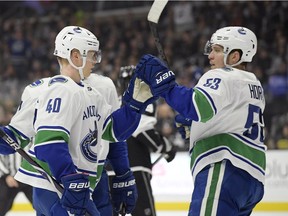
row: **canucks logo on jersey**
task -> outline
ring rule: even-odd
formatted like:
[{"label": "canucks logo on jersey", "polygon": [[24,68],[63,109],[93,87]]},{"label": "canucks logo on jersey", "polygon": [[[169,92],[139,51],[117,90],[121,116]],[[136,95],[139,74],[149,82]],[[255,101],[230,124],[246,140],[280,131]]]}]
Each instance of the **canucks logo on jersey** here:
[{"label": "canucks logo on jersey", "polygon": [[31,88],[34,87],[36,87],[43,84],[45,82],[42,80],[38,80],[29,85]]},{"label": "canucks logo on jersey", "polygon": [[90,130],[90,134],[89,132],[84,138],[81,143],[81,149],[82,153],[87,160],[94,163],[97,162],[97,155],[91,148],[91,146],[96,146],[98,142],[98,130],[97,128],[93,131]]},{"label": "canucks logo on jersey", "polygon": [[50,86],[51,85],[55,83],[65,83],[69,80],[64,77],[58,76],[60,77],[54,77],[50,80],[48,85]]}]

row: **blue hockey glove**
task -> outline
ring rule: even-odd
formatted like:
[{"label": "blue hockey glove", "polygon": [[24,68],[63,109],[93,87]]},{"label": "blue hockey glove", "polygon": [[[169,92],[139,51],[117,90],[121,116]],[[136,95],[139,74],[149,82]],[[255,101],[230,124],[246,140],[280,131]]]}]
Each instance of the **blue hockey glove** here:
[{"label": "blue hockey glove", "polygon": [[127,173],[121,176],[115,176],[112,181],[112,201],[114,208],[115,211],[119,213],[123,213],[128,214],[132,212],[135,207],[138,196],[135,179],[133,175],[132,171],[128,171]]},{"label": "blue hockey glove", "polygon": [[134,74],[131,80],[127,89],[124,93],[122,100],[123,100],[123,104],[127,105],[134,110],[139,113],[144,113],[147,106],[159,98],[153,96],[149,87],[145,82],[136,77],[136,74]]},{"label": "blue hockey glove", "polygon": [[88,210],[87,213],[88,211],[90,212],[85,214],[85,215],[94,216],[101,216],[100,213],[97,208],[94,202],[92,202],[94,201],[90,199],[88,202],[87,207],[86,209]]},{"label": "blue hockey glove", "polygon": [[168,68],[160,59],[152,55],[148,54],[143,56],[142,56],[139,63],[138,63],[136,67],[135,72],[139,78],[146,82],[150,87],[151,91],[154,96],[161,96],[161,95],[166,93],[169,89],[174,87],[176,85],[175,78],[175,74],[171,71]]},{"label": "blue hockey glove", "polygon": [[185,118],[181,115],[179,113],[177,116],[176,114],[175,120],[175,124],[178,131],[181,135],[182,138],[187,140],[188,139],[190,138],[190,132],[192,121],[191,119]]},{"label": "blue hockey glove", "polygon": [[90,184],[88,179],[88,175],[77,173],[69,175],[68,175],[61,178],[62,183],[64,187],[64,191],[61,199],[61,203],[64,208],[72,214],[79,216],[85,215],[89,200],[90,200],[90,193],[89,188]]},{"label": "blue hockey glove", "polygon": [[[11,154],[15,153],[15,151],[1,136],[0,139],[0,153],[4,155]],[[16,138],[12,131],[11,131],[7,128],[3,126],[1,126],[0,129],[7,134],[17,143],[18,143]]]},{"label": "blue hockey glove", "polygon": [[[50,210],[51,215],[57,215],[61,216],[63,215],[67,215],[67,212],[65,208],[63,208],[60,200],[59,200],[53,204]],[[87,208],[89,211],[89,213],[86,213],[85,216],[100,216],[100,214],[94,202],[90,199],[88,202]]]}]

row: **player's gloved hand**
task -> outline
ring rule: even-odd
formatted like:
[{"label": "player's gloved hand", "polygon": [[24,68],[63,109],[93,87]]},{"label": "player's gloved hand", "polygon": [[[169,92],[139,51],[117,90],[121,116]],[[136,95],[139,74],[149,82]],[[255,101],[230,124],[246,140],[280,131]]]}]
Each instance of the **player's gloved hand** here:
[{"label": "player's gloved hand", "polygon": [[[15,153],[15,150],[5,141],[4,140],[1,135],[0,138],[0,153],[5,155]],[[0,129],[5,133],[11,137],[16,143],[18,143],[16,138],[12,131],[7,128],[3,126],[0,126]]]},{"label": "player's gloved hand", "polygon": [[[59,200],[53,204],[50,210],[51,215],[61,216],[63,215],[67,215],[67,210],[62,207],[61,200]],[[100,214],[94,202],[90,199],[88,202],[87,208],[87,212],[86,212],[85,216],[100,216]],[[89,214],[88,212],[89,210]]]},{"label": "player's gloved hand", "polygon": [[150,86],[152,94],[155,96],[161,96],[166,93],[169,89],[174,87],[176,85],[175,78],[175,74],[171,71],[168,68],[160,59],[152,55],[148,54],[145,54],[147,55],[142,56],[139,63],[138,63],[136,67],[135,72],[140,79],[144,81]]},{"label": "player's gloved hand", "polygon": [[64,208],[72,214],[79,216],[85,215],[86,211],[90,198],[90,193],[89,189],[90,185],[88,178],[88,175],[84,174],[76,173],[74,174],[68,175],[61,178],[61,181],[64,187],[64,191],[60,202]]},{"label": "player's gloved hand", "polygon": [[190,137],[190,130],[192,122],[192,120],[184,117],[181,115],[179,114],[175,116],[175,124],[178,131],[181,135],[182,138],[185,139],[189,139]]},{"label": "player's gloved hand", "polygon": [[112,181],[112,201],[114,208],[115,211],[119,213],[124,213],[128,214],[132,212],[135,207],[138,196],[135,179],[133,175],[132,171],[129,170],[128,172],[121,176],[115,176]]},{"label": "player's gloved hand", "polygon": [[87,206],[86,210],[87,209],[85,216],[101,216],[100,213],[97,208],[94,202],[92,201],[94,200],[89,199]]},{"label": "player's gloved hand", "polygon": [[149,87],[145,82],[135,76],[137,75],[135,73],[130,81],[130,82],[128,87],[124,93],[122,100],[123,100],[123,104],[127,105],[134,110],[139,113],[144,113],[147,106],[159,98],[153,96]]},{"label": "player's gloved hand", "polygon": [[175,146],[165,137],[163,137],[163,139],[165,143],[165,153],[166,153],[164,157],[165,158],[167,162],[171,162],[175,157],[177,151]]}]

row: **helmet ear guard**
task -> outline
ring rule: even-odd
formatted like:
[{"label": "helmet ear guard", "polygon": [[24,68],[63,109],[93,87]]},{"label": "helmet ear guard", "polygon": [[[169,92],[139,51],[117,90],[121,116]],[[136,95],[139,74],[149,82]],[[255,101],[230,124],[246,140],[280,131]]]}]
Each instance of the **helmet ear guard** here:
[{"label": "helmet ear guard", "polygon": [[[86,63],[86,61],[87,55],[89,51],[94,51],[96,55],[96,60],[95,58],[96,63],[100,63],[101,59],[101,52],[99,49],[99,42],[94,34],[88,30],[84,28],[76,26],[69,26],[65,27],[60,31],[56,37],[55,42],[55,46],[54,55],[68,60],[71,65],[75,68],[79,70],[79,72],[81,79],[84,79],[83,73],[83,69]],[[83,59],[83,65],[79,67],[75,66],[71,60],[71,56],[70,56],[73,49],[75,49],[79,51]]]},{"label": "helmet ear guard", "polygon": [[233,65],[229,65],[232,66],[238,65],[244,62],[251,62],[253,57],[256,53],[257,49],[257,39],[254,33],[250,30],[248,28],[235,26],[230,26],[232,27],[225,27],[218,30],[213,34],[210,40],[206,44],[204,50],[204,54],[210,54],[212,45],[216,44],[222,46],[223,48],[224,58],[224,62],[226,66],[226,60],[228,55],[234,50],[240,50],[242,51],[242,55],[240,61]]}]

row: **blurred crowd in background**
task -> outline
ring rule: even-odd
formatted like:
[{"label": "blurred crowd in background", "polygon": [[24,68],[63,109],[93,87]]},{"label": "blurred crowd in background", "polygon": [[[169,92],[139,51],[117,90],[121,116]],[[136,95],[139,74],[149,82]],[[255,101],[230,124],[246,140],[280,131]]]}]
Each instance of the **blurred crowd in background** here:
[{"label": "blurred crowd in background", "polygon": [[[46,1],[36,1],[0,2],[0,92],[0,124],[7,124],[15,112],[20,101],[20,97],[24,87],[38,79],[59,74],[59,68],[53,53],[55,36],[65,25],[78,25],[90,29],[99,39],[102,52],[102,62],[96,66],[94,72],[108,76],[116,83],[121,66],[136,64],[139,58],[146,53],[157,55],[157,50],[146,18],[153,1]],[[245,26],[254,31],[258,38],[258,51],[251,64],[248,64],[248,71],[254,72],[263,85],[266,98],[266,108],[264,114],[266,129],[266,143],[269,149],[288,149],[288,23],[288,2],[282,1],[225,1],[221,2],[207,1],[173,1],[168,3],[160,19],[158,28],[161,40],[171,68],[177,76],[177,82],[190,87],[194,86],[203,73],[209,70],[209,62],[203,54],[204,45],[216,29],[226,26]],[[174,125],[174,113],[167,104],[160,100],[159,103],[157,128],[182,150],[188,150],[188,143],[182,140]]]}]

